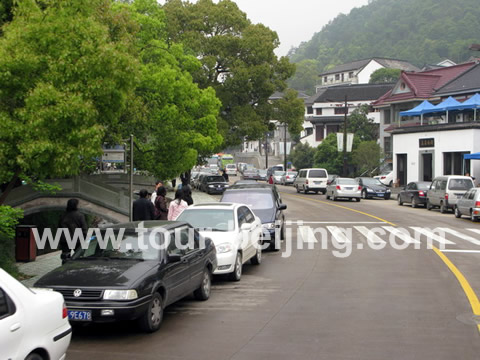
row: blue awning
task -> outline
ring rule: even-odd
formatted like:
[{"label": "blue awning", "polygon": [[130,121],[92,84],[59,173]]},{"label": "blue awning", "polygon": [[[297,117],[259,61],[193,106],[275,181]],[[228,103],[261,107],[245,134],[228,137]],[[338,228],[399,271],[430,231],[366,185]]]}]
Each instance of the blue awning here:
[{"label": "blue awning", "polygon": [[474,159],[480,160],[480,151],[479,153],[467,154],[464,155],[464,158],[465,160]]},{"label": "blue awning", "polygon": [[476,94],[457,106],[451,109],[452,110],[474,109],[480,109],[480,96],[477,92]]},{"label": "blue awning", "polygon": [[441,103],[433,107],[435,108],[428,110],[427,110],[423,113],[427,113],[444,112],[449,111],[459,108],[457,107],[463,104],[461,103],[452,97],[450,96],[445,100]]},{"label": "blue awning", "polygon": [[426,100],[421,103],[421,104],[414,108],[406,111],[400,112],[400,116],[416,116],[425,114],[428,110],[432,110],[436,107],[428,101]]}]

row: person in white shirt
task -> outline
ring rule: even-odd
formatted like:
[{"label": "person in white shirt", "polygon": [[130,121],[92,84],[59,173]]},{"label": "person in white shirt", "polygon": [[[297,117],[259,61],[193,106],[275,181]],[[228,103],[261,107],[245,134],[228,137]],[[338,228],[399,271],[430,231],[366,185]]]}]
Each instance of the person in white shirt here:
[{"label": "person in white shirt", "polygon": [[174,221],[188,206],[187,202],[183,200],[183,191],[180,189],[175,192],[175,198],[174,200],[170,202],[168,214],[168,218],[166,218],[170,221]]}]

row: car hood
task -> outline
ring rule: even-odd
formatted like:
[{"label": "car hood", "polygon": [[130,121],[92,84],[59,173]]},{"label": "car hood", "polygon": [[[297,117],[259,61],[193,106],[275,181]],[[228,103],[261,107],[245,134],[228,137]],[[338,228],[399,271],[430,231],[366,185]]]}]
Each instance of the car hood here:
[{"label": "car hood", "polygon": [[200,231],[201,235],[206,238],[210,238],[213,242],[215,246],[216,246],[223,243],[229,243],[233,242],[235,232],[211,231]]},{"label": "car hood", "polygon": [[77,260],[69,261],[64,265],[46,274],[35,283],[35,287],[63,286],[94,287],[114,287],[131,286],[138,278],[142,276],[158,263],[153,261],[123,260],[112,260],[100,259],[98,260]]}]

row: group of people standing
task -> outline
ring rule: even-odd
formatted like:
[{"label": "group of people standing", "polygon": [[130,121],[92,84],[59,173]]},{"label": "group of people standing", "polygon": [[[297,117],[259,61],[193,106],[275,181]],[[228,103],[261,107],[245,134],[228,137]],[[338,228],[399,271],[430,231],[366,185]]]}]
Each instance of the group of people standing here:
[{"label": "group of people standing", "polygon": [[191,187],[187,185],[180,187],[176,190],[174,199],[168,204],[167,191],[161,182],[156,182],[155,190],[152,194],[150,200],[148,197],[148,191],[144,189],[140,190],[139,194],[140,198],[133,203],[133,221],[160,220],[167,220],[171,221],[176,219],[183,210],[193,203]]}]

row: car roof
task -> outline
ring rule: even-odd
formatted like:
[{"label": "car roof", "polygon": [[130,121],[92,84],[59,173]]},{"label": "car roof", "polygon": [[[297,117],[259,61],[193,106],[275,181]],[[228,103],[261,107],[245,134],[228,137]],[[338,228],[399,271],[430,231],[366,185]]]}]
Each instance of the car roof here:
[{"label": "car roof", "polygon": [[239,204],[234,203],[224,202],[213,202],[209,203],[203,203],[195,204],[189,207],[188,209],[199,208],[234,208]]},{"label": "car roof", "polygon": [[274,186],[273,185],[255,182],[251,182],[253,183],[247,183],[235,184],[229,187],[230,188],[225,191],[236,190],[254,189],[265,190],[269,190],[273,191],[274,190]]},{"label": "car roof", "polygon": [[[144,229],[153,229],[162,227],[166,229],[172,229],[181,226],[186,225],[190,225],[186,222],[180,221],[175,221],[153,220],[149,220],[147,221],[143,221],[143,225]],[[134,230],[139,227],[139,225],[142,221],[134,221],[128,222],[107,225],[101,228],[104,229],[110,228],[114,229],[121,229],[123,228],[129,230]]]}]

